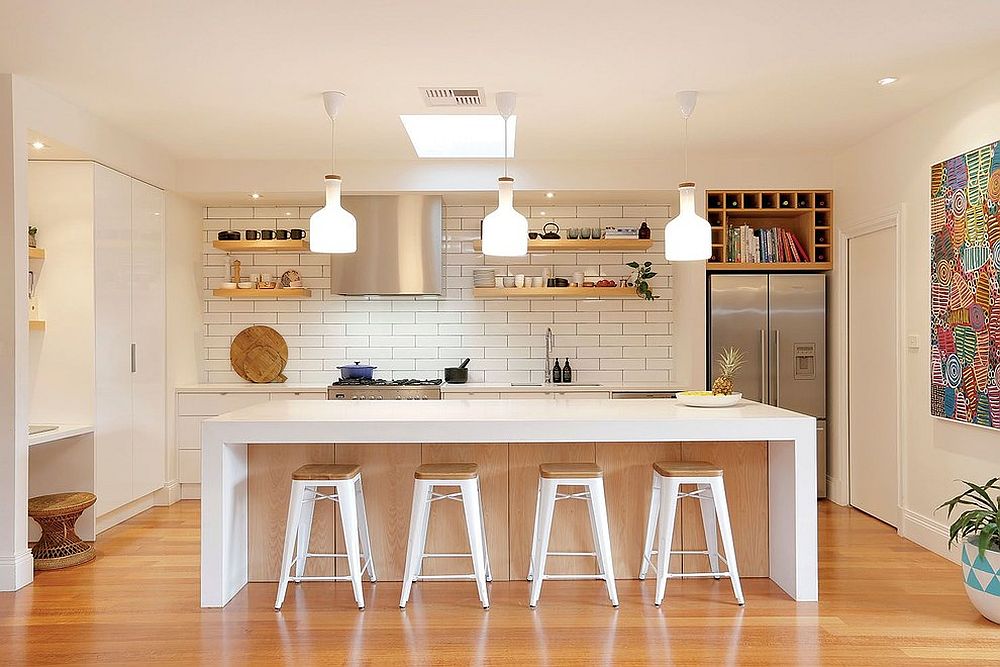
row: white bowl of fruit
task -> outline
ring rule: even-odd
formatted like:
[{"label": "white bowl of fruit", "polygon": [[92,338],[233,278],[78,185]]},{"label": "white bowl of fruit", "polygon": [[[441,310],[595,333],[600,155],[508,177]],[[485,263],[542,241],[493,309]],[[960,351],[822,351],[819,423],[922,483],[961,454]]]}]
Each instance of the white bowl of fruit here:
[{"label": "white bowl of fruit", "polygon": [[718,360],[720,375],[714,380],[711,391],[685,391],[677,393],[677,401],[684,405],[695,407],[727,407],[737,404],[743,396],[740,392],[734,392],[734,376],[744,362],[742,352],[737,348],[729,348],[722,351]]}]

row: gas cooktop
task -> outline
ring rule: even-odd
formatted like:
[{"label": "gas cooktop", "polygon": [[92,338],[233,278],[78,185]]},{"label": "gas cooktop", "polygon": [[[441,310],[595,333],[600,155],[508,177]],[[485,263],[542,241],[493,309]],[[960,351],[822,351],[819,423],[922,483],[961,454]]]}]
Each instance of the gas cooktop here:
[{"label": "gas cooktop", "polygon": [[443,384],[443,380],[439,379],[399,379],[395,380],[375,379],[354,378],[346,379],[341,378],[329,386],[361,386],[382,387],[425,386],[435,386]]}]

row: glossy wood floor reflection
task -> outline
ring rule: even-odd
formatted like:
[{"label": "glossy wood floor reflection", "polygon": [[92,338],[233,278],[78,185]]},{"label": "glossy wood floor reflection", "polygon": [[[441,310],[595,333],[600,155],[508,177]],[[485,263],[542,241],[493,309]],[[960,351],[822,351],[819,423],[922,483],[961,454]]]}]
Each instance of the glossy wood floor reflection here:
[{"label": "glossy wood floor reflection", "polygon": [[314,583],[291,586],[282,613],[272,611],[275,590],[272,584],[251,584],[224,610],[198,609],[198,503],[188,500],[169,508],[156,508],[100,536],[98,561],[75,569],[37,574],[34,585],[17,594],[0,593],[0,665],[117,664],[542,664],[765,664],[900,665],[985,664],[1000,658],[1000,628],[980,618],[965,598],[958,567],[896,536],[890,528],[860,513],[824,502],[820,505],[821,604],[794,604],[770,580],[745,579],[746,608],[736,607],[726,581],[671,581],[663,609],[652,607],[653,582],[619,581],[620,610],[610,608],[599,582],[546,582],[538,610],[526,608],[527,583],[494,583],[490,611],[479,610],[472,583],[418,583],[406,612],[398,610],[399,583],[366,584],[367,611],[354,610],[349,584]]}]

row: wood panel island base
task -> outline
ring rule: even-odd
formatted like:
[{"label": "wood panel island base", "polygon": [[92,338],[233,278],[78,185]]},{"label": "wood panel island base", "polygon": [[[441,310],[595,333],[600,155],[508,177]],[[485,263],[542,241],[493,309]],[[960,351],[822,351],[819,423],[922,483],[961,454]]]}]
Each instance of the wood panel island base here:
[{"label": "wood panel island base", "polygon": [[[203,428],[201,604],[205,607],[222,607],[249,581],[277,581],[292,470],[305,463],[359,463],[362,469],[374,554],[381,581],[400,581],[405,557],[414,469],[422,463],[466,461],[479,463],[490,557],[495,581],[526,578],[539,463],[568,461],[595,462],[604,468],[616,578],[637,577],[651,485],[651,464],[658,460],[706,460],[723,466],[739,564],[743,576],[769,576],[797,601],[817,600],[815,419],[751,401],[723,411],[689,408],[664,400],[546,400],[353,403],[309,401],[277,401],[239,410],[206,421]],[[551,549],[555,551],[592,551],[591,535],[584,502],[569,501],[557,505]],[[461,506],[436,502],[430,518],[428,553],[468,551]],[[692,502],[679,513],[673,548],[688,550],[703,548],[700,515]],[[322,509],[315,514],[312,551],[327,552],[338,546],[335,511]],[[595,572],[592,557],[552,558],[551,571],[566,573]],[[446,574],[472,571],[465,559],[425,560],[425,574]],[[346,574],[346,563],[314,558],[306,574]],[[671,570],[706,570],[704,556],[675,557]]]}]

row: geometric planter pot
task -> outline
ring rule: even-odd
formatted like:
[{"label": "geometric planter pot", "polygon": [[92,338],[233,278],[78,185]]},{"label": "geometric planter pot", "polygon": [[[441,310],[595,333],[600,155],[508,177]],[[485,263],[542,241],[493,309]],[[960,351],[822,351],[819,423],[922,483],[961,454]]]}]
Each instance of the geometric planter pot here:
[{"label": "geometric planter pot", "polygon": [[980,557],[978,546],[967,540],[962,542],[962,555],[961,560],[966,592],[973,606],[986,618],[995,623],[1000,624],[1000,552],[991,550],[985,551],[984,555]]}]

